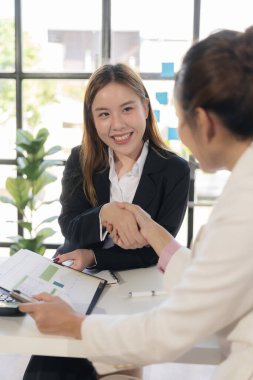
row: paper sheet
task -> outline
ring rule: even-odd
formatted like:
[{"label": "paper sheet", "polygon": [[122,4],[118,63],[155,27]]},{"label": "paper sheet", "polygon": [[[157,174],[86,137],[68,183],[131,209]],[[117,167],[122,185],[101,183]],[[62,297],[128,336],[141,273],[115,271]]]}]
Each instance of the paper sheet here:
[{"label": "paper sheet", "polygon": [[8,290],[17,289],[30,296],[37,294],[43,291],[56,295],[56,294],[67,300],[71,300],[71,303],[77,305],[79,304],[84,305],[82,311],[85,312],[100,282],[100,279],[72,269],[55,264],[50,260],[31,251],[27,250],[21,250],[0,265],[0,285]]}]

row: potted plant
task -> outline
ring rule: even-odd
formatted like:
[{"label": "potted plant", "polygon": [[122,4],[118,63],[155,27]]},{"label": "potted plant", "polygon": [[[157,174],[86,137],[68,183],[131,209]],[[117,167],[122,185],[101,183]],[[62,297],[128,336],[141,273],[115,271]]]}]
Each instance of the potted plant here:
[{"label": "potted plant", "polygon": [[20,229],[23,233],[16,236],[8,237],[14,242],[10,247],[10,255],[23,248],[31,250],[39,254],[43,255],[46,249],[44,240],[56,232],[52,229],[44,225],[51,222],[58,216],[52,216],[42,221],[35,226],[34,217],[39,208],[46,204],[49,204],[57,200],[41,201],[41,191],[49,184],[55,181],[56,177],[47,171],[48,168],[57,165],[62,164],[62,161],[58,160],[45,159],[49,156],[61,150],[61,146],[54,146],[48,150],[45,150],[45,143],[49,135],[48,129],[42,127],[34,137],[30,132],[22,130],[17,130],[16,147],[18,153],[17,164],[17,177],[8,177],[6,181],[6,189],[11,197],[1,196],[0,199],[1,202],[8,203],[16,207],[19,216],[18,220],[18,224],[21,228]]}]

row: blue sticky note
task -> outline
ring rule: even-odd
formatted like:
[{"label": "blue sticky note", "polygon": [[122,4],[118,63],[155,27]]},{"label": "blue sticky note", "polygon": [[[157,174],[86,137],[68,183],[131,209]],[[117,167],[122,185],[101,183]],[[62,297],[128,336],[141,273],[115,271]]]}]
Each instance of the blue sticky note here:
[{"label": "blue sticky note", "polygon": [[160,122],[160,111],[158,110],[153,110],[155,117],[157,122]]},{"label": "blue sticky note", "polygon": [[168,130],[168,140],[178,140],[178,132],[177,128],[169,127]]},{"label": "blue sticky note", "polygon": [[172,62],[163,62],[162,64],[162,68],[161,77],[173,77],[174,75],[174,63]]},{"label": "blue sticky note", "polygon": [[168,104],[168,93],[166,92],[157,92],[156,94],[156,98],[160,104],[164,104],[164,105]]}]

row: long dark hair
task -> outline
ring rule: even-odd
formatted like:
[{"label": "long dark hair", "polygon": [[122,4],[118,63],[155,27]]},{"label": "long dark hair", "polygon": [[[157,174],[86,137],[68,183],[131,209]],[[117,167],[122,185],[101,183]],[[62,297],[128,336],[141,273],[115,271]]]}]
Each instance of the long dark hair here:
[{"label": "long dark hair", "polygon": [[108,159],[108,147],[99,137],[96,130],[92,114],[92,105],[95,97],[98,92],[107,85],[112,82],[123,84],[129,87],[143,100],[149,99],[149,110],[148,117],[146,121],[146,129],[143,138],[144,141],[149,140],[150,147],[157,149],[168,149],[160,134],[147,91],[139,75],[133,70],[125,64],[118,64],[114,65],[106,64],[96,70],[90,78],[85,92],[84,103],[84,130],[80,157],[83,174],[83,185],[84,191],[92,206],[97,206],[97,199],[93,181],[93,175],[98,172],[108,168],[109,164]]},{"label": "long dark hair", "polygon": [[240,139],[247,139],[253,136],[253,27],[250,27],[243,33],[230,30],[222,30],[193,45],[186,54],[183,60],[181,69],[177,75],[174,92],[175,96],[179,103],[189,124],[193,126],[194,122],[195,111],[197,107],[201,107],[206,110],[214,112],[221,120],[224,126]]}]

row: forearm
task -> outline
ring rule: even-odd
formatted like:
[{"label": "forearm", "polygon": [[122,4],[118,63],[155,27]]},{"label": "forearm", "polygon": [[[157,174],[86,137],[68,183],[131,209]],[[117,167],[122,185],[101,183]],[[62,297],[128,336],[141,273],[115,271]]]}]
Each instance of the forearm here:
[{"label": "forearm", "polygon": [[161,253],[164,248],[174,239],[172,235],[163,227],[151,219],[150,219],[142,229],[142,232],[146,239],[150,245],[154,250],[159,257]]},{"label": "forearm", "polygon": [[100,242],[100,230],[99,213],[100,207],[88,210],[82,212],[80,208],[78,214],[76,210],[75,213],[67,213],[63,211],[59,218],[59,224],[61,228],[61,232],[66,239],[72,243],[75,243],[75,245],[80,245],[76,248],[85,248],[92,244]]},{"label": "forearm", "polygon": [[97,247],[93,249],[94,251],[97,263],[96,268],[100,270],[106,270],[104,269],[115,270],[124,270],[128,269],[150,267],[148,266],[157,265],[158,257],[154,251],[151,247],[145,247],[138,249],[123,249],[118,246],[114,246],[108,249],[105,249]]}]

